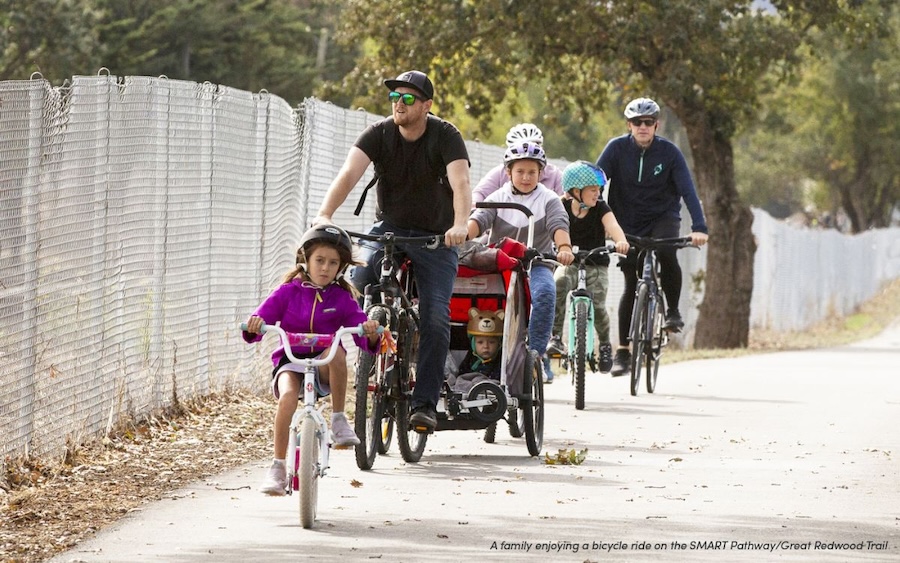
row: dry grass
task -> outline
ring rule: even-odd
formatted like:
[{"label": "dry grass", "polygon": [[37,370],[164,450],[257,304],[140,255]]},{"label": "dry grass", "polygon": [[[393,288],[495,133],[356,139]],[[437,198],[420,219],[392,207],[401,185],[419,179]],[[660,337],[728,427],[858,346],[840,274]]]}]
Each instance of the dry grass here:
[{"label": "dry grass", "polygon": [[[272,419],[275,406],[272,398],[237,393],[211,396],[185,404],[181,412],[159,415],[139,424],[133,424],[106,438],[70,451],[64,462],[48,465],[32,459],[8,460],[6,474],[0,478],[0,562],[30,563],[43,561],[73,546],[126,513],[171,494],[182,486],[266,456],[270,453]],[[793,349],[840,345],[874,336],[900,317],[900,284],[899,280],[888,286],[874,299],[849,318],[829,320],[804,333],[792,334],[752,333],[750,346],[743,350],[666,351],[663,362]],[[348,410],[352,410],[353,392],[348,394]]]},{"label": "dry grass", "polygon": [[121,516],[146,504],[163,498],[184,485],[262,457],[269,451],[271,421],[274,410],[274,401],[253,396],[231,394],[211,396],[185,404],[181,412],[153,417],[147,421],[120,429],[116,434],[69,451],[64,462],[54,464],[32,459],[8,460],[0,506],[0,560],[6,563],[40,562],[73,546],[94,532],[114,522]]},{"label": "dry grass", "polygon": [[720,349],[702,350],[667,350],[663,357],[663,364],[698,359],[732,357],[756,353],[806,349],[839,346],[874,337],[900,318],[900,278],[887,285],[871,300],[863,304],[856,313],[847,317],[832,317],[802,332],[791,332],[751,331],[749,345],[746,349],[724,350]]}]

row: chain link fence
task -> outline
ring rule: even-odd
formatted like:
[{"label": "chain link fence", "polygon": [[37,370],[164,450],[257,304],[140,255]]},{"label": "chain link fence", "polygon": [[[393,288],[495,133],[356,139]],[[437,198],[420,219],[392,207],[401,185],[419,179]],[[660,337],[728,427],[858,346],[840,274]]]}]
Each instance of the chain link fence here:
[{"label": "chain link fence", "polygon": [[[295,109],[273,94],[243,92],[223,86],[144,77],[74,77],[67,87],[53,88],[44,80],[0,82],[0,459],[18,455],[52,457],[125,421],[171,406],[184,399],[230,389],[268,390],[268,348],[244,344],[237,327],[293,265],[295,246],[359,132],[381,116],[343,109],[311,98]],[[896,229],[847,236],[831,231],[797,231],[755,210],[754,234],[759,238],[751,326],[779,330],[799,330],[831,314],[845,315],[900,273],[900,237]],[[502,148],[469,141],[473,184],[502,158]],[[355,190],[333,219],[344,227],[360,231],[374,220],[374,196],[360,217],[351,214],[361,190]],[[683,303],[689,340],[703,285],[685,284]],[[706,264],[704,252],[681,252],[686,279],[699,279]],[[618,270],[611,271],[608,310],[614,316],[622,284]]]}]

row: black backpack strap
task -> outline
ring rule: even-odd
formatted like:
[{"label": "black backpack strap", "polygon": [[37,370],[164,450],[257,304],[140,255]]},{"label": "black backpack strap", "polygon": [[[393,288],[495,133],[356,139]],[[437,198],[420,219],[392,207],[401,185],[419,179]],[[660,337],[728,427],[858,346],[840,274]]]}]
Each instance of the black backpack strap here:
[{"label": "black backpack strap", "polygon": [[363,190],[357,205],[354,211],[354,216],[359,216],[367,195],[367,192],[377,183],[378,177],[376,174]]},{"label": "black backpack strap", "polygon": [[[394,150],[394,136],[392,127],[386,126],[386,122],[390,120],[392,122],[393,117],[388,117],[381,123],[382,135],[382,145],[381,158],[386,160],[392,158]],[[363,190],[357,205],[354,211],[354,216],[359,216],[365,201],[368,191],[378,182],[380,175],[380,167],[376,162],[375,167],[375,173],[372,179]]]}]

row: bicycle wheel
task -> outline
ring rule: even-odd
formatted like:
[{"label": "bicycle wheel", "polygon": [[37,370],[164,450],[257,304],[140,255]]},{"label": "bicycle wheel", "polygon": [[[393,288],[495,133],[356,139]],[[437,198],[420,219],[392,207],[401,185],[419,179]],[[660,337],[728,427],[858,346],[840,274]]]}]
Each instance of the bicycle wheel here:
[{"label": "bicycle wheel", "polygon": [[631,364],[630,391],[632,396],[637,396],[641,374],[644,363],[648,337],[647,328],[649,299],[648,286],[642,282],[638,288],[638,292],[633,311],[631,340],[632,344],[632,359]]},{"label": "bicycle wheel", "polygon": [[573,363],[575,383],[575,408],[578,410],[584,410],[585,378],[585,369],[587,361],[587,352],[586,347],[589,311],[588,310],[589,304],[583,300],[579,300],[575,305],[575,346]]},{"label": "bicycle wheel", "polygon": [[511,437],[520,438],[524,435],[525,427],[524,415],[520,410],[516,409],[510,411],[508,414],[509,420],[508,424]]},{"label": "bicycle wheel", "polygon": [[495,443],[497,424],[496,422],[489,424],[485,430],[484,439],[483,437],[485,443]]},{"label": "bicycle wheel", "polygon": [[381,419],[381,439],[378,441],[377,448],[379,454],[384,455],[388,453],[393,439],[394,427],[394,419],[389,414],[384,413]]},{"label": "bicycle wheel", "polygon": [[300,519],[302,527],[307,529],[311,527],[316,517],[316,513],[319,473],[320,430],[316,421],[312,416],[307,416],[302,420],[300,434],[300,456],[298,472],[299,490]]},{"label": "bicycle wheel", "polygon": [[[373,355],[360,351],[355,379],[356,397],[354,423],[354,431],[361,442],[354,448],[358,467],[363,470],[372,469],[376,453],[388,450],[384,442],[385,428],[385,418],[389,419],[391,414],[385,404],[385,367],[389,359],[386,354]],[[387,311],[377,307],[368,313],[370,318],[378,321],[383,326],[387,326]]]},{"label": "bicycle wheel", "polygon": [[422,457],[427,441],[428,434],[411,431],[409,419],[409,400],[400,400],[396,402],[394,407],[396,420],[397,440],[398,444],[403,460],[409,463],[417,463]]},{"label": "bicycle wheel", "polygon": [[667,332],[663,329],[664,321],[663,309],[664,311],[663,301],[658,299],[655,304],[652,325],[650,329],[652,336],[650,343],[647,348],[646,377],[646,388],[648,393],[654,393],[656,385],[661,355],[667,340]]},{"label": "bicycle wheel", "polygon": [[526,444],[530,455],[539,456],[542,448],[544,419],[543,380],[541,369],[541,362],[536,352],[529,349],[525,364],[524,390],[531,390],[531,398],[525,399],[520,402],[520,407],[523,412],[524,425]]},{"label": "bicycle wheel", "polygon": [[400,369],[400,397],[394,401],[394,413],[398,447],[404,460],[409,463],[415,463],[419,461],[423,454],[427,440],[428,434],[413,431],[410,426],[410,405],[411,391],[415,384],[415,371],[418,337],[414,319],[407,317],[401,320],[401,339],[398,343],[398,354],[397,363]]}]

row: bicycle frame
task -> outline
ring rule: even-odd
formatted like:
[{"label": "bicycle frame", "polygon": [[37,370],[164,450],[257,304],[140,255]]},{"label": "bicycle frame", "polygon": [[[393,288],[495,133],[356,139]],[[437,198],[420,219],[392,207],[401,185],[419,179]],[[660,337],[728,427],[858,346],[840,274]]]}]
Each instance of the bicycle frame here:
[{"label": "bicycle frame", "polygon": [[626,235],[627,239],[638,249],[638,260],[641,265],[641,276],[637,282],[635,298],[629,332],[629,336],[632,346],[631,395],[637,395],[642,368],[646,367],[646,386],[649,393],[654,393],[661,354],[669,339],[669,332],[662,328],[666,306],[665,297],[660,284],[657,250],[662,247],[684,248],[692,245],[690,237],[683,237],[659,239]]},{"label": "bicycle frame", "polygon": [[576,320],[575,315],[576,305],[586,303],[588,313],[587,317],[588,325],[592,329],[586,332],[585,350],[589,350],[588,354],[592,359],[594,347],[594,334],[593,330],[594,320],[593,293],[587,289],[586,280],[586,268],[585,259],[578,259],[578,277],[576,287],[568,292],[566,304],[566,321],[568,332],[567,347],[570,364],[574,359],[572,355],[575,348],[575,339],[576,333],[575,326]]},{"label": "bicycle frame", "polygon": [[566,363],[576,390],[575,406],[577,410],[582,410],[584,406],[585,376],[585,363],[589,364],[592,371],[596,371],[594,323],[595,313],[592,293],[587,287],[587,262],[594,254],[608,254],[616,251],[613,244],[586,251],[573,248],[577,263],[578,275],[576,287],[569,291],[567,296],[566,319],[568,330],[568,341]]},{"label": "bicycle frame", "polygon": [[[310,416],[315,420],[317,427],[317,435],[321,448],[316,472],[320,476],[324,476],[329,466],[329,452],[331,445],[327,422],[320,408],[316,408],[317,400],[315,385],[315,368],[332,363],[344,334],[363,335],[363,326],[343,327],[334,334],[296,333],[288,333],[277,324],[273,325],[262,324],[261,333],[276,332],[281,340],[285,356],[293,363],[304,367],[303,392],[303,406],[295,412],[291,422],[291,436],[288,447],[296,446],[296,434],[299,434],[300,423],[306,416]],[[324,357],[298,358],[292,353],[292,346],[314,347],[324,345],[328,351]],[[286,461],[288,476],[294,485],[287,490],[288,494],[297,489],[296,476],[296,466],[294,456],[288,455]],[[241,324],[242,331],[246,329],[246,324]]]},{"label": "bicycle frame", "polygon": [[437,248],[441,242],[441,235],[410,237],[400,237],[391,232],[375,234],[349,232],[349,236],[380,243],[383,251],[378,282],[365,286],[363,307],[369,319],[378,320],[392,336],[396,346],[375,356],[374,363],[359,363],[355,382],[357,397],[355,426],[361,443],[356,448],[357,465],[363,470],[371,469],[376,453],[386,454],[390,427],[396,429],[399,447],[405,462],[417,462],[424,450],[425,436],[417,433],[412,439],[409,434],[409,402],[414,385],[413,366],[417,360],[415,349],[419,318],[413,295],[414,280],[412,275],[402,277],[401,264],[397,258],[397,243],[423,244],[425,248]]}]

